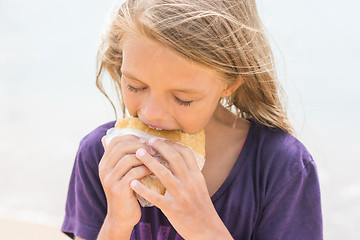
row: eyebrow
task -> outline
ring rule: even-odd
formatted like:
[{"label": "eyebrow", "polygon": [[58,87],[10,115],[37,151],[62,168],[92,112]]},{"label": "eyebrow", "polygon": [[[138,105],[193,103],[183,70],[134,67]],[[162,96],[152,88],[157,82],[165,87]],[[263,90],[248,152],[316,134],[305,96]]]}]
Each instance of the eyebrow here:
[{"label": "eyebrow", "polygon": [[[182,89],[174,89],[173,91],[179,92],[190,93],[199,93],[203,92],[201,90],[189,89],[184,88]],[[121,73],[127,77],[145,84],[145,83],[137,78],[132,74],[129,72],[125,71],[121,71]]]}]

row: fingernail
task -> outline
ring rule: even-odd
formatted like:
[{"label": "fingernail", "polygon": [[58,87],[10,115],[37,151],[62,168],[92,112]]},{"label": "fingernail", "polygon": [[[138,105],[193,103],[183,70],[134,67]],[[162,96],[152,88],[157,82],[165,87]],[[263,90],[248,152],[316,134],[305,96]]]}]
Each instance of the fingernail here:
[{"label": "fingernail", "polygon": [[153,145],[154,144],[156,140],[160,140],[160,139],[156,137],[153,137],[148,141],[149,145]]},{"label": "fingernail", "polygon": [[106,136],[103,136],[101,139],[101,141],[104,148],[107,144],[106,140]]},{"label": "fingernail", "polygon": [[139,157],[143,157],[145,155],[146,151],[145,149],[141,148],[136,151],[136,156]]},{"label": "fingernail", "polygon": [[130,187],[133,189],[138,183],[138,181],[136,180],[132,180],[130,183]]},{"label": "fingernail", "polygon": [[106,133],[106,135],[109,135],[113,133],[115,129],[114,127],[109,129],[108,129]]},{"label": "fingernail", "polygon": [[146,141],[145,140],[140,138],[139,141],[142,143],[146,143]]}]

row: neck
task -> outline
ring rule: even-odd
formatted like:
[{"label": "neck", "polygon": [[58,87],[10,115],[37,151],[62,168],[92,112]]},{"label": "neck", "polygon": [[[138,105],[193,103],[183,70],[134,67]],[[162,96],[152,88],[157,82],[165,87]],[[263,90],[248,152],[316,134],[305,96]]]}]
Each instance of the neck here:
[{"label": "neck", "polygon": [[238,120],[239,117],[234,114],[230,111],[225,108],[220,104],[219,103],[212,117],[205,128],[205,133],[210,134],[213,132],[217,132],[221,131],[221,129],[225,127],[228,128],[236,128],[236,124]]},{"label": "neck", "polygon": [[227,138],[229,134],[237,134],[246,136],[249,125],[248,121],[236,115],[224,107],[219,103],[212,117],[205,128],[206,140],[206,144],[214,143],[218,140]]},{"label": "neck", "polygon": [[232,127],[236,121],[236,116],[228,110],[221,105],[219,103],[212,117],[209,121],[205,128],[206,140],[207,144],[220,137],[224,134],[224,130],[229,127]]}]

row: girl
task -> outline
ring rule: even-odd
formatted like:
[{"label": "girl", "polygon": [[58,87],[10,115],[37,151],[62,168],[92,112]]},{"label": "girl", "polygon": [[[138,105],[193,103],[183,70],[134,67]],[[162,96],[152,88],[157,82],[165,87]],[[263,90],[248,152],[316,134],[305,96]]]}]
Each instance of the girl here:
[{"label": "girl", "polygon": [[[315,164],[304,146],[291,135],[292,131],[279,95],[279,88],[275,74],[272,54],[257,13],[255,0],[128,0],[114,13],[108,33],[104,37],[99,53],[98,87],[107,96],[102,86],[101,77],[104,70],[109,73],[116,86],[123,105],[123,110],[154,128],[183,131],[192,134],[205,128],[206,140],[206,162],[202,172],[197,168],[193,155],[185,146],[172,142],[152,139],[147,143],[132,135],[114,138],[109,144],[102,144],[106,130],[114,126],[114,121],[100,126],[84,138],[80,144],[71,177],[62,232],[78,239],[299,239],[322,239],[322,223],[319,187]],[[168,190],[163,197],[146,188],[137,180],[153,172]],[[170,163],[170,171],[164,167],[152,157],[157,151]],[[154,207],[140,207],[135,197],[134,191],[152,203]]]}]

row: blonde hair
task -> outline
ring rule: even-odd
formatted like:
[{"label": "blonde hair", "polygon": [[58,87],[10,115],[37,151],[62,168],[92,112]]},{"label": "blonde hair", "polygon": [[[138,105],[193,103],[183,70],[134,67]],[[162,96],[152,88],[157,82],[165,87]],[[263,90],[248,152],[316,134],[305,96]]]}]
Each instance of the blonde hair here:
[{"label": "blonde hair", "polygon": [[285,108],[281,98],[281,88],[277,80],[274,65],[274,60],[272,52],[264,32],[263,26],[258,15],[255,0],[127,0],[113,14],[108,30],[104,35],[98,54],[97,86],[100,90],[110,101],[115,111],[114,105],[106,93],[102,83],[102,74],[104,70],[109,73],[116,86],[119,100],[121,101],[123,113],[125,113],[125,107],[122,101],[120,84],[122,59],[122,42],[126,33],[136,33],[165,45],[172,49],[185,58],[216,70],[221,78],[229,84],[236,82],[240,75],[245,82],[228,97],[220,101],[224,106],[238,115],[245,118],[251,118],[260,123],[269,127],[281,129],[292,134],[292,128],[289,123]]}]

